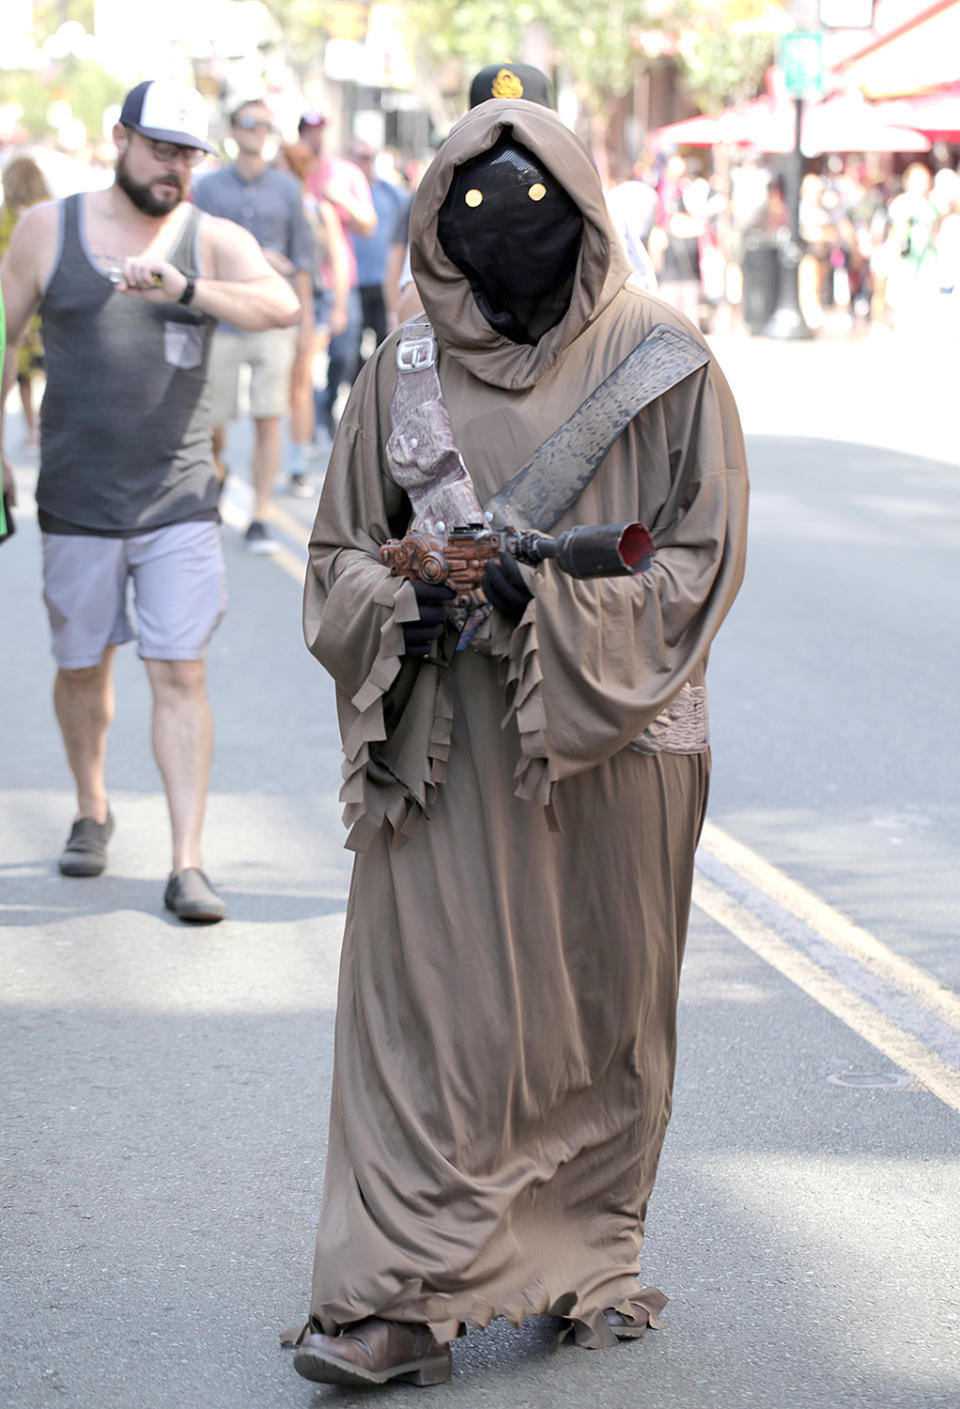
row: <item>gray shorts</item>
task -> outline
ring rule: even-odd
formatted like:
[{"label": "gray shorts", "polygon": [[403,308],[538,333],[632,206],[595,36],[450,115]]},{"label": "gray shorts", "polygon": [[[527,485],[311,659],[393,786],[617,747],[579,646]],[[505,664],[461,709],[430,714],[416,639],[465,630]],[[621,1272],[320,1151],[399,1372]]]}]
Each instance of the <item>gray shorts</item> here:
[{"label": "gray shorts", "polygon": [[[197,521],[172,525],[127,538],[42,533],[44,597],[51,626],[53,654],[60,669],[80,669],[99,664],[105,648],[139,637],[138,655],[144,659],[201,660],[227,605],[226,577],[218,523]],[[138,632],[134,632],[127,613],[127,578],[132,578]]]},{"label": "gray shorts", "polygon": [[214,335],[209,366],[213,426],[223,426],[238,416],[238,392],[241,367],[250,367],[249,403],[250,415],[255,419],[283,418],[290,413],[290,377],[296,350],[298,332],[297,328],[273,328],[255,332],[227,332],[218,328]]}]

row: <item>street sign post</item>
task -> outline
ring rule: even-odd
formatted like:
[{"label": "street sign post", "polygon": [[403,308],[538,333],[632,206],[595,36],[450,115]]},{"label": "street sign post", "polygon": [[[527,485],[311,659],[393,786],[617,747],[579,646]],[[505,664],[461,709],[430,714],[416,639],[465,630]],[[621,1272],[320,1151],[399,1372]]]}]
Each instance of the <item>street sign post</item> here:
[{"label": "street sign post", "polygon": [[780,37],[780,66],[783,72],[786,93],[795,98],[821,98],[824,89],[823,34],[817,31],[793,31]]}]

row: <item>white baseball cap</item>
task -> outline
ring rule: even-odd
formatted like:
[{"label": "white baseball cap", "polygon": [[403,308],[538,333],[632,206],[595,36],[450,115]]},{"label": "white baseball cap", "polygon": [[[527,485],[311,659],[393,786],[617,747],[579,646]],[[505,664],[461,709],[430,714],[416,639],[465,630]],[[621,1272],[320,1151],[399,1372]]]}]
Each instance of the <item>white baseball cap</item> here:
[{"label": "white baseball cap", "polygon": [[119,122],[146,137],[215,153],[217,149],[207,139],[209,120],[208,108],[202,96],[189,85],[173,80],[149,80],[140,83],[127,94],[120,113]]}]

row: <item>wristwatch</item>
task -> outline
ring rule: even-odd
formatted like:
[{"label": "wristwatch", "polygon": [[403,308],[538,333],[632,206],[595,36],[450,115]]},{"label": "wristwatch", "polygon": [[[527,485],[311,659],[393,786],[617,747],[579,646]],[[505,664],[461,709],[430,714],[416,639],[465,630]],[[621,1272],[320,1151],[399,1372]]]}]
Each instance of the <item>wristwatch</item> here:
[{"label": "wristwatch", "polygon": [[182,305],[189,305],[192,301],[195,293],[196,285],[195,277],[185,274],[186,282],[184,289],[177,302]]}]

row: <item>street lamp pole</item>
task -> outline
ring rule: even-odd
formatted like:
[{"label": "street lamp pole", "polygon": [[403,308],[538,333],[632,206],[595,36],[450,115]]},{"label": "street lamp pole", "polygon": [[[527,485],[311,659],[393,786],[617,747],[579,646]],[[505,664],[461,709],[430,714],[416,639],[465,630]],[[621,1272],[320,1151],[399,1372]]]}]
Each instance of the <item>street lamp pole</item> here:
[{"label": "street lamp pole", "polygon": [[790,226],[789,239],[779,247],[778,303],[763,329],[764,336],[782,340],[808,339],[813,335],[803,316],[799,301],[799,267],[803,254],[803,242],[800,231],[800,199],[803,171],[802,134],[803,112],[803,97],[797,94],[794,98],[795,108],[795,135],[789,175],[789,198]]},{"label": "street lamp pole", "polygon": [[799,297],[799,268],[805,250],[800,228],[800,201],[804,161],[802,145],[804,103],[807,98],[820,98],[823,90],[823,37],[813,0],[792,0],[790,9],[796,30],[781,37],[779,55],[785,89],[795,104],[794,143],[788,170],[788,207],[790,215],[789,239],[779,248],[778,304],[763,330],[765,336],[785,340],[808,339],[814,335],[801,313]]}]

